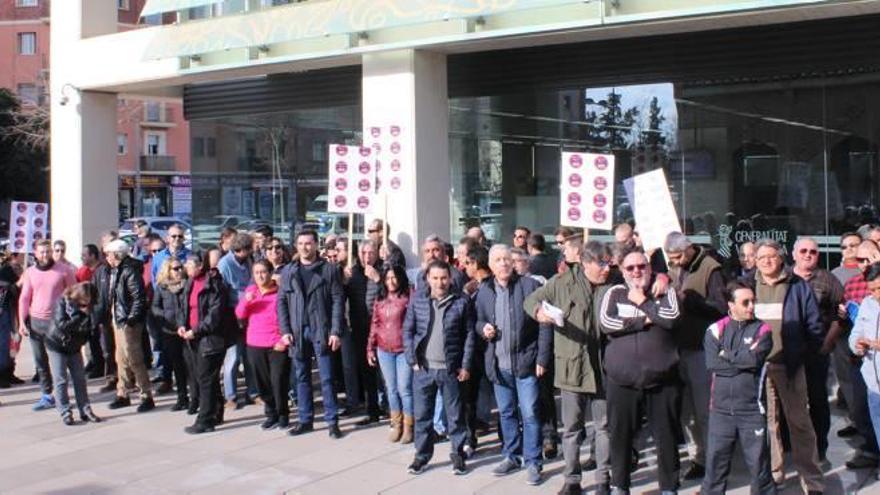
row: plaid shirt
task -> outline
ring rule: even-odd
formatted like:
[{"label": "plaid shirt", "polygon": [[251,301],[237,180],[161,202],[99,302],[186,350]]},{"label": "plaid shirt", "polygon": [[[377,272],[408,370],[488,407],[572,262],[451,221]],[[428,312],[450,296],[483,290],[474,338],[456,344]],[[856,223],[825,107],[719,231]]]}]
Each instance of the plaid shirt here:
[{"label": "plaid shirt", "polygon": [[844,299],[846,303],[853,302],[859,305],[868,294],[867,282],[865,279],[864,274],[860,273],[849,280],[846,284],[844,290]]}]

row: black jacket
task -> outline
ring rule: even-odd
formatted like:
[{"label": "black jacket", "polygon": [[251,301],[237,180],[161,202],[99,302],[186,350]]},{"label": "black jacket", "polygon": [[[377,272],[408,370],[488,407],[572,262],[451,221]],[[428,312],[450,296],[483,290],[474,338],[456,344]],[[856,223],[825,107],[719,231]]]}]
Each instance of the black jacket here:
[{"label": "black jacket", "polygon": [[[445,310],[443,323],[445,359],[448,371],[454,373],[461,369],[471,370],[475,342],[473,328],[475,322],[473,309],[469,298],[458,293],[451,292],[453,299]],[[424,369],[428,369],[425,351],[433,323],[433,311],[431,297],[427,294],[418,291],[411,297],[403,325],[403,336],[405,357],[410,366],[418,365]]]},{"label": "black jacket", "polygon": [[[645,389],[668,383],[677,376],[678,350],[672,335],[672,331],[680,315],[675,291],[669,290],[665,296],[655,300],[651,295],[638,307],[628,299],[628,289],[625,284],[610,287],[603,297],[600,310],[600,324],[609,340],[605,350],[604,363],[607,379],[620,386]],[[651,321],[650,325],[646,323],[648,317]]]},{"label": "black jacket", "polygon": [[90,280],[97,287],[98,296],[92,310],[92,319],[95,326],[102,324],[109,328],[111,315],[110,308],[110,290],[111,268],[106,261],[102,261],[95,269]]},{"label": "black jacket", "polygon": [[110,289],[116,325],[121,326],[125,324],[132,325],[144,324],[147,312],[146,293],[143,278],[143,263],[130,256],[126,256],[115,269],[114,285]]},{"label": "black jacket", "polygon": [[198,325],[194,328],[190,328],[189,321],[190,312],[189,299],[192,292],[192,279],[188,280],[182,292],[180,309],[177,313],[177,325],[194,331],[195,339],[191,344],[198,353],[204,356],[226,352],[227,339],[224,333],[224,329],[222,312],[226,306],[227,293],[221,278],[217,276],[206,275],[205,285],[198,297]]},{"label": "black jacket", "polygon": [[177,335],[178,321],[178,314],[181,310],[181,307],[187,302],[183,298],[184,289],[176,292],[170,291],[166,285],[157,285],[151,308],[151,312],[155,322],[164,333],[173,335]]},{"label": "black jacket", "polygon": [[293,351],[298,356],[302,356],[304,334],[303,330],[305,326],[309,326],[313,333],[313,344],[317,353],[323,355],[329,352],[329,336],[342,336],[343,326],[344,295],[341,279],[341,274],[337,265],[318,259],[308,288],[302,287],[298,273],[303,267],[299,261],[291,262],[282,273],[277,306],[279,326],[282,335],[291,334],[294,340]]},{"label": "black jacket", "polygon": [[66,354],[73,354],[79,352],[83,345],[87,344],[92,328],[90,315],[82,311],[65,297],[61,297],[55,306],[50,328],[46,337],[46,345],[54,351]]},{"label": "black jacket", "polygon": [[[369,335],[370,324],[373,304],[377,297],[379,290],[379,284],[367,278],[363,267],[358,264],[352,267],[352,275],[345,286],[345,292],[348,303],[349,319],[349,325],[353,332],[364,339]],[[381,264],[374,267],[381,273]]]},{"label": "black jacket", "polygon": [[772,347],[771,329],[769,325],[759,320],[741,322],[725,317],[710,326],[705,335],[704,344],[707,368],[711,375],[710,398],[710,409],[715,412],[731,415],[754,414],[763,414],[762,394],[764,377],[762,372],[765,359]]},{"label": "black jacket", "polygon": [[545,253],[541,253],[530,257],[529,263],[529,272],[534,275],[542,276],[548,280],[557,273],[557,262],[553,257]]},{"label": "black jacket", "polygon": [[[514,274],[508,282],[509,317],[512,334],[512,370],[518,379],[534,375],[536,364],[549,369],[553,356],[553,330],[548,326],[539,324],[524,311],[525,298],[541,286],[537,281],[529,277],[520,277]],[[495,324],[496,285],[493,277],[482,283],[476,295],[476,324],[473,329],[476,339],[485,340],[483,329],[486,324]],[[496,336],[493,340],[487,342],[485,349],[485,366],[487,378],[494,383],[499,383],[497,363],[495,352],[496,343],[500,337]]]}]

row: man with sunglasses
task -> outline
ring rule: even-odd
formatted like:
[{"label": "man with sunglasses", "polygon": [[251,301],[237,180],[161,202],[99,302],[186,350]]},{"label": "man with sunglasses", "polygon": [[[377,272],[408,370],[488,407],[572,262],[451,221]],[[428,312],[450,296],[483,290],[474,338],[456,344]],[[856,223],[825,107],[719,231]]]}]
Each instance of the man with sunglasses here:
[{"label": "man with sunglasses", "polygon": [[[587,416],[591,416],[595,425],[596,480],[601,490],[609,491],[609,454],[603,374],[601,365],[602,345],[601,335],[596,325],[595,309],[600,289],[606,284],[610,254],[606,246],[596,241],[589,241],[580,251],[580,269],[567,271],[548,280],[547,284],[528,295],[524,303],[525,310],[542,325],[553,325],[553,350],[556,369],[553,385],[560,389],[563,427],[564,484],[559,494],[581,493],[582,467],[580,460],[580,447],[584,439],[583,431]],[[552,451],[556,451],[555,426],[555,404],[552,412],[554,419],[549,416],[550,411],[543,405],[538,408],[545,442],[551,441]],[[566,311],[561,326],[542,308],[544,302]],[[552,400],[552,385],[549,394]],[[544,450],[549,446],[545,443]]]},{"label": "man with sunglasses", "polygon": [[66,257],[66,242],[60,239],[53,242],[52,257],[56,264],[57,264],[62,268],[72,272],[75,279],[76,273],[76,268]]},{"label": "man with sunglasses", "polygon": [[377,250],[381,247],[382,243],[387,232],[384,232],[385,226],[383,220],[379,219],[375,219],[370,222],[368,229],[368,239],[372,241],[375,245]]},{"label": "man with sunglasses", "polygon": [[824,339],[820,348],[809,348],[806,355],[805,368],[808,392],[810,417],[817,437],[817,448],[820,460],[824,460],[828,445],[827,437],[830,427],[830,418],[831,414],[828,402],[828,393],[827,382],[830,364],[829,356],[842,332],[841,320],[838,313],[838,307],[843,301],[843,287],[837,278],[828,271],[818,267],[819,255],[818,243],[811,238],[802,237],[795,242],[793,255],[795,263],[791,270],[798,276],[805,280],[811,287],[818,303]]},{"label": "man with sunglasses", "polygon": [[[875,429],[872,423],[867,403],[867,392],[866,383],[860,371],[862,359],[855,356],[848,360],[852,387],[852,396],[847,402],[850,418],[864,442],[859,448],[855,456],[846,462],[847,469],[873,469],[880,465],[880,449],[875,434]],[[866,275],[871,266],[880,261],[880,249],[875,242],[869,239],[864,239],[857,248],[856,259],[861,272],[849,280],[844,286],[844,302],[839,309],[841,315],[847,315],[846,323],[847,331],[852,328],[859,312],[858,308],[866,297],[870,296]]]},{"label": "man with sunglasses", "polygon": [[784,483],[784,454],[782,446],[782,416],[784,412],[789,434],[793,463],[801,479],[802,484],[809,494],[820,493],[824,490],[823,474],[819,464],[816,435],[810,418],[805,365],[807,353],[822,346],[824,337],[819,307],[812,289],[802,278],[784,269],[783,247],[776,240],[764,239],[757,242],[757,271],[753,277],[741,280],[754,288],[756,298],[755,315],[771,327],[773,345],[767,359],[767,418],[771,449],[771,473],[778,487]]},{"label": "man with sunglasses", "polygon": [[841,235],[840,240],[841,258],[841,264],[831,272],[840,282],[843,286],[850,279],[861,273],[857,259],[857,251],[862,239],[856,232],[848,232]]},{"label": "man with sunglasses", "polygon": [[677,444],[680,430],[680,402],[678,370],[679,354],[672,334],[681,316],[676,291],[670,290],[661,296],[654,296],[651,288],[654,278],[649,259],[642,250],[636,248],[625,254],[621,266],[625,283],[611,287],[602,298],[600,310],[600,325],[608,340],[604,355],[606,382],[608,428],[612,445],[611,466],[613,493],[629,493],[632,470],[632,448],[645,411],[657,449],[659,487],[662,493],[674,493],[678,490],[680,464]]},{"label": "man with sunglasses", "polygon": [[512,247],[516,248],[525,249],[527,246],[527,242],[529,237],[531,233],[530,229],[524,226],[515,227],[512,239]]},{"label": "man with sunglasses", "polygon": [[689,430],[695,445],[695,450],[691,465],[684,475],[685,480],[701,479],[705,475],[706,455],[705,457],[709,410],[709,376],[706,366],[706,358],[703,348],[703,339],[708,326],[722,317],[727,310],[727,306],[724,295],[725,283],[719,263],[706,253],[705,249],[691,243],[687,236],[679,232],[670,232],[667,237],[664,246],[669,266],[668,274],[677,293],[681,314],[681,318],[674,333],[679,353],[679,370],[683,383],[683,411],[682,418]]},{"label": "man with sunglasses", "polygon": [[179,224],[174,224],[168,228],[166,239],[166,248],[156,253],[152,253],[151,279],[154,290],[155,288],[158,272],[164,262],[170,257],[174,257],[183,264],[191,251],[185,247],[185,232],[183,227]]}]

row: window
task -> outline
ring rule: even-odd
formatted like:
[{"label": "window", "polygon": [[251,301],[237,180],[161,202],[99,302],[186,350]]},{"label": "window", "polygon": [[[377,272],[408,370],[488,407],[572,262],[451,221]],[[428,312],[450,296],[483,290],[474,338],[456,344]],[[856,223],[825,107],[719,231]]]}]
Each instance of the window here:
[{"label": "window", "polygon": [[161,121],[161,102],[145,102],[145,110],[146,120],[150,122],[157,122]]},{"label": "window", "polygon": [[24,55],[32,55],[36,54],[36,33],[32,32],[23,32],[18,34],[18,40],[19,54]]},{"label": "window", "polygon": [[148,156],[162,156],[166,154],[166,135],[162,132],[147,132],[144,137],[144,154]]},{"label": "window", "polygon": [[16,7],[38,7],[38,0],[16,0],[16,4],[15,2]]},{"label": "window", "polygon": [[210,137],[205,140],[206,146],[206,156],[211,158],[216,157],[216,138]]},{"label": "window", "polygon": [[312,161],[317,162],[325,162],[327,159],[327,150],[326,143],[318,141],[312,143]]},{"label": "window", "polygon": [[193,137],[191,141],[192,151],[192,158],[203,158],[205,155],[205,139],[200,137]]},{"label": "window", "polygon": [[127,134],[117,134],[117,155],[123,156],[127,154]]},{"label": "window", "polygon": [[118,9],[121,10],[130,10],[130,0],[117,0]]},{"label": "window", "polygon": [[24,103],[36,104],[39,103],[39,94],[38,89],[36,85],[31,83],[22,83],[17,85],[17,94],[21,101]]},{"label": "window", "polygon": [[144,24],[149,25],[156,26],[162,24],[162,14],[154,14],[152,15],[142,17]]}]

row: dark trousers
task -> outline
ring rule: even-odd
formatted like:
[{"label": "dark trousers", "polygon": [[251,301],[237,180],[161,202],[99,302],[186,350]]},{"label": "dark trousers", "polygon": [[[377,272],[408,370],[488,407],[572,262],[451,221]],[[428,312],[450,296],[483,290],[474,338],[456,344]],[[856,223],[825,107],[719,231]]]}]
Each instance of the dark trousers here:
[{"label": "dark trousers", "polygon": [[115,336],[113,326],[108,320],[105,324],[99,325],[100,344],[106,368],[105,369],[105,375],[109,378],[114,378],[117,372],[117,367],[115,357]]},{"label": "dark trousers", "polygon": [[543,442],[549,442],[558,443],[559,439],[558,430],[557,411],[555,398],[554,381],[554,369],[552,365],[545,370],[544,375],[539,378],[539,393],[538,416],[541,426]]},{"label": "dark trousers", "polygon": [[759,413],[740,415],[731,415],[711,411],[709,419],[706,472],[701,490],[702,494],[725,494],[727,489],[727,481],[736,444],[739,443],[752,480],[750,493],[765,495],[777,493],[770,471],[769,450],[766,418]]},{"label": "dark trousers", "polygon": [[185,385],[189,393],[190,408],[194,407],[199,404],[200,398],[198,379],[199,367],[198,369],[199,358],[197,349],[191,342],[182,342],[182,353],[187,372],[187,376]]},{"label": "dark trousers", "polygon": [[378,415],[380,411],[379,404],[377,368],[369,366],[366,355],[368,328],[364,331],[353,335],[355,355],[357,359],[357,369],[363,392],[366,396],[365,400],[368,414],[374,415]]},{"label": "dark trousers", "polygon": [[866,385],[860,370],[861,362],[854,364],[850,363],[850,368],[853,393],[853,402],[847,404],[850,412],[850,416],[864,441],[860,448],[863,453],[876,458],[880,456],[880,452],[870,414],[868,403],[868,394]]},{"label": "dark trousers", "polygon": [[101,334],[98,328],[96,326],[90,334],[88,342],[89,362],[86,367],[90,370],[99,370],[103,375],[107,373],[105,360],[101,345]]},{"label": "dark trousers", "polygon": [[264,412],[266,417],[276,419],[289,417],[288,393],[291,361],[286,351],[280,352],[273,349],[247,346],[247,356],[252,368],[258,392],[264,403]]},{"label": "dark trousers", "polygon": [[829,356],[813,353],[805,360],[805,374],[808,392],[809,413],[816,436],[817,442],[817,450],[820,459],[824,458],[828,447],[828,436],[830,428],[830,417],[831,413],[829,405],[827,382],[830,364]]},{"label": "dark trousers", "polygon": [[207,355],[197,355],[197,365],[198,373],[197,377],[199,393],[199,410],[196,422],[203,425],[216,425],[223,402],[223,398],[221,390],[219,373],[223,363],[224,353],[216,353]]},{"label": "dark trousers", "polygon": [[319,351],[321,344],[313,341],[313,334],[307,327],[304,332],[302,349],[296,349],[294,364],[296,368],[297,386],[297,395],[299,410],[299,422],[305,424],[312,424],[314,417],[314,402],[312,386],[312,358],[316,360],[318,365],[324,409],[324,420],[329,424],[338,423],[338,414],[336,396],[333,384],[333,371],[331,355],[328,351],[322,355]]},{"label": "dark trousers", "polygon": [[30,318],[29,327],[29,334],[34,363],[39,379],[41,391],[44,395],[51,395],[53,392],[53,383],[45,340],[45,336],[48,332],[51,325],[51,321],[34,318]]},{"label": "dark trousers", "polygon": [[611,450],[611,483],[614,487],[626,490],[630,489],[631,473],[632,449],[642,418],[641,412],[643,406],[656,444],[659,484],[660,490],[678,490],[680,462],[678,454],[677,439],[680,417],[680,394],[678,385],[673,382],[643,390],[619,386],[607,380],[607,409]]},{"label": "dark trousers", "polygon": [[185,401],[189,398],[187,390],[189,374],[187,365],[184,356],[184,344],[182,339],[176,335],[163,332],[160,336],[162,343],[163,377],[166,370],[169,376],[168,380],[170,383],[170,377],[173,376],[177,389],[176,387],[178,401]]},{"label": "dark trousers", "polygon": [[478,404],[480,388],[485,372],[484,358],[479,358],[474,356],[474,364],[469,379],[461,384],[462,403],[462,407],[465,425],[467,433],[467,442],[471,447],[476,448],[477,442]]},{"label": "dark trousers", "polygon": [[433,427],[434,411],[438,389],[441,393],[448,423],[448,434],[452,444],[452,453],[462,455],[467,437],[467,432],[462,412],[461,386],[455,375],[447,370],[428,369],[421,369],[414,371],[413,380],[413,387],[415,426],[415,437],[416,457],[426,463],[432,458],[434,450],[435,433]]}]

